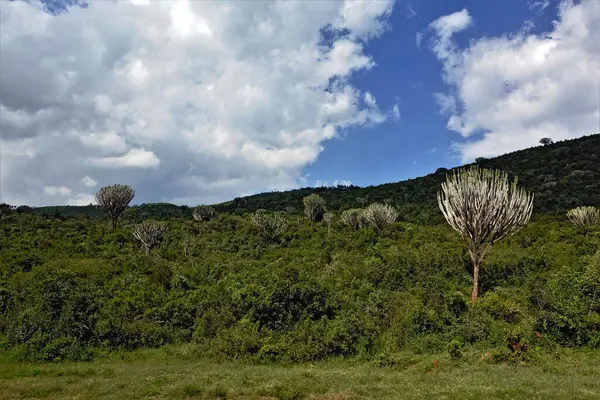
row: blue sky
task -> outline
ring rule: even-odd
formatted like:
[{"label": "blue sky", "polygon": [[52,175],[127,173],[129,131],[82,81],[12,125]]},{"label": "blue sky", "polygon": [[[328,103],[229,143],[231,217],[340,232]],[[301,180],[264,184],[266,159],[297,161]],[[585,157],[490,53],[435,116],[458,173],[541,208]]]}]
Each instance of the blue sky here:
[{"label": "blue sky", "polygon": [[420,47],[415,44],[418,31],[426,33],[429,23],[440,17],[467,8],[475,21],[473,25],[459,35],[456,40],[465,47],[471,39],[486,36],[492,37],[519,32],[527,21],[532,21],[535,25],[532,32],[546,32],[557,15],[557,2],[550,3],[542,10],[532,7],[522,0],[492,1],[473,0],[469,1],[444,0],[440,1],[404,1],[396,3],[390,21],[390,29],[378,39],[367,44],[365,52],[372,55],[378,64],[370,71],[354,78],[357,86],[371,92],[383,108],[390,108],[398,102],[402,118],[398,121],[392,119],[374,128],[353,130],[344,136],[343,140],[333,140],[327,143],[324,151],[313,165],[308,166],[305,171],[310,175],[309,181],[318,179],[329,182],[345,177],[360,186],[390,182],[412,178],[430,173],[439,167],[449,167],[461,165],[461,157],[450,148],[453,142],[464,140],[459,134],[446,129],[446,118],[440,115],[432,93],[447,91],[447,86],[442,79],[442,65],[428,48],[426,36]]},{"label": "blue sky", "polygon": [[150,1],[146,0],[92,1],[80,8],[75,0],[17,0],[0,4],[0,201],[16,204],[89,204],[100,186],[116,183],[130,184],[137,190],[136,203],[166,201],[181,204],[209,204],[259,192],[348,182],[362,186],[398,181],[428,174],[439,167],[449,167],[533,146],[544,136],[560,141],[600,132],[600,2],[594,0],[350,1]]}]

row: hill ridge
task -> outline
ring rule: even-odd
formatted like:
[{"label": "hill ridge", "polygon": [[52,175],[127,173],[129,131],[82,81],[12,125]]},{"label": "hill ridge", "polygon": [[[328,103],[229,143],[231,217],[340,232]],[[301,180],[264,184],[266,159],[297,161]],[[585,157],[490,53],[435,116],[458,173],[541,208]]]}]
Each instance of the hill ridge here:
[{"label": "hill ridge", "polygon": [[[556,214],[564,213],[567,209],[581,205],[600,205],[600,134],[594,134],[575,139],[560,141],[549,145],[533,147],[504,154],[497,157],[480,160],[477,164],[484,168],[500,169],[508,173],[511,177],[518,176],[518,183],[536,194],[534,212]],[[400,181],[362,187],[353,185],[345,187],[307,187],[284,191],[265,192],[247,196],[237,197],[229,201],[212,205],[218,212],[245,213],[254,211],[261,208],[273,211],[290,211],[290,207],[295,208],[297,213],[301,211],[303,197],[313,193],[319,194],[325,198],[328,208],[332,211],[341,211],[345,209],[361,207],[356,198],[367,197],[370,202],[379,202],[389,198],[406,215],[425,218],[436,209],[436,194],[447,173],[476,163],[471,163],[448,169],[440,168],[427,175]],[[129,208],[129,217],[138,220],[142,218],[158,218],[191,217],[192,207],[185,205],[180,206],[168,203],[143,203]],[[92,206],[45,206],[34,209],[38,214],[68,217],[77,215],[100,216],[99,210]]]}]

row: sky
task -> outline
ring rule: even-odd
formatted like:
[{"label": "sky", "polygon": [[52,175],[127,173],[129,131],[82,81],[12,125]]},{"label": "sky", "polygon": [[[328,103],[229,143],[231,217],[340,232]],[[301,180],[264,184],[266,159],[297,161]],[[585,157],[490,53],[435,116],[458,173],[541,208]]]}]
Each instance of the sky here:
[{"label": "sky", "polygon": [[94,194],[101,186],[118,183],[131,185],[136,191],[135,203],[212,204],[255,193],[311,186],[355,185],[366,186],[414,178],[437,170],[537,145],[542,137],[564,140],[600,132],[600,0],[563,1],[539,0],[292,1],[208,1],[108,0],[80,3],[76,0],[16,1],[0,1],[0,201],[15,205],[85,205],[94,202]]}]

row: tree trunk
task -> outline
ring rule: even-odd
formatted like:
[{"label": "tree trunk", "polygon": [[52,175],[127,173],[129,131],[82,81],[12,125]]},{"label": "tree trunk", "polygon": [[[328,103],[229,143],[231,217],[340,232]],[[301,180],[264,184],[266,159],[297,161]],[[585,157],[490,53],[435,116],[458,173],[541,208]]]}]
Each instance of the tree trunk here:
[{"label": "tree trunk", "polygon": [[478,298],[479,286],[479,272],[480,262],[479,258],[476,254],[474,258],[473,256],[473,267],[474,265],[473,274],[473,289],[471,299],[472,297],[472,301],[474,301]]},{"label": "tree trunk", "polygon": [[113,231],[116,230],[118,222],[118,219],[114,218],[112,220],[112,227]]},{"label": "tree trunk", "polygon": [[149,255],[150,249],[150,247],[149,246],[145,246],[146,255]]}]

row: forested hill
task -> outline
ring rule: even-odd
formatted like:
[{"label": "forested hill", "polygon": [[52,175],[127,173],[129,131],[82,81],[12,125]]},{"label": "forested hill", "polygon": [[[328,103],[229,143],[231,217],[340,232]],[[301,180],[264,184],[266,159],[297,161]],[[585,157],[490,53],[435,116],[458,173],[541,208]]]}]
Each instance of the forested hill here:
[{"label": "forested hill", "polygon": [[[576,139],[522,150],[489,159],[480,159],[477,164],[484,168],[492,168],[506,171],[512,176],[518,176],[520,185],[535,193],[535,212],[540,213],[561,214],[570,208],[581,205],[600,205],[600,133]],[[426,176],[399,182],[366,187],[306,188],[282,192],[273,192],[238,198],[213,206],[220,212],[246,213],[260,209],[290,211],[292,206],[299,214],[302,210],[302,198],[312,193],[318,193],[326,200],[328,209],[334,211],[360,207],[358,198],[366,198],[369,203],[389,199],[399,210],[402,217],[408,220],[419,219],[423,222],[438,220],[441,216],[436,210],[436,193],[449,170],[440,167],[438,170]],[[191,217],[192,207],[160,203],[135,206],[128,209],[127,218],[137,220],[148,218],[163,219],[177,217]],[[41,214],[68,217],[79,215],[100,216],[100,212],[92,206],[80,207],[54,206],[37,208],[35,211]]]}]

